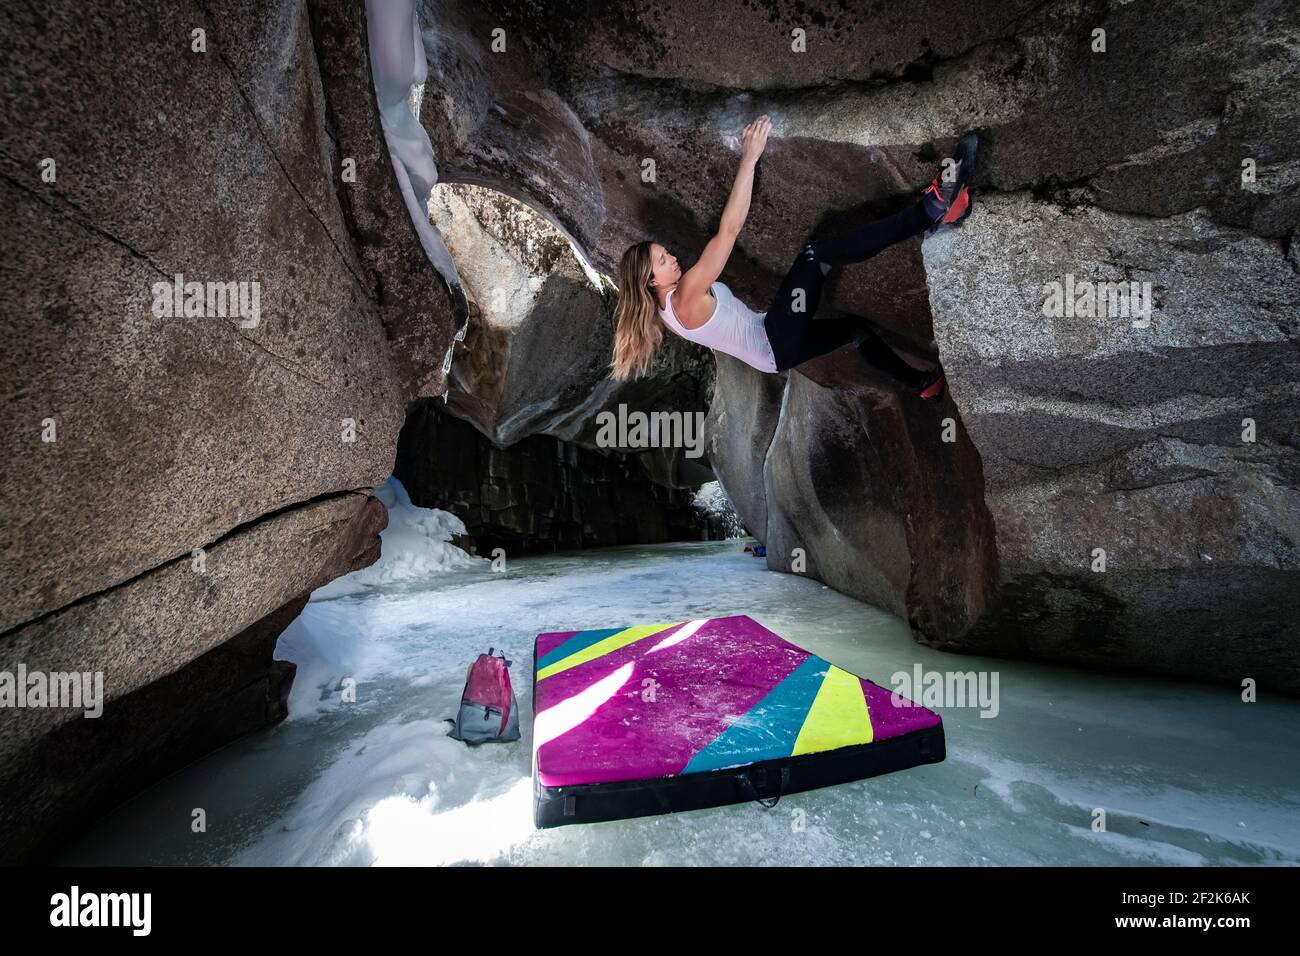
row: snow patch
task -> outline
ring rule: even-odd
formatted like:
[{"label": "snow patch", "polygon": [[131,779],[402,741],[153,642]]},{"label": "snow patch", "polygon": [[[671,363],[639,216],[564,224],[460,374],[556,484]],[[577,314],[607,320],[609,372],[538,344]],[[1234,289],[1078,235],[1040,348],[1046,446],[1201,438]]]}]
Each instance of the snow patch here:
[{"label": "snow patch", "polygon": [[283,633],[277,645],[277,656],[295,662],[298,668],[289,697],[289,719],[310,719],[337,708],[342,701],[343,680],[361,681],[378,672],[399,669],[401,656],[383,639],[394,622],[389,618],[359,613],[355,598],[375,592],[427,587],[431,578],[455,569],[484,568],[491,564],[487,559],[471,555],[449,542],[453,536],[467,532],[462,520],[445,511],[414,506],[400,481],[392,476],[373,493],[388,508],[389,524],[381,534],[381,557],[375,564],[338,578],[313,593],[307,606]]},{"label": "snow patch", "polygon": [[316,601],[363,593],[369,588],[426,583],[431,575],[459,568],[482,567],[490,563],[487,559],[471,555],[450,543],[453,536],[466,534],[466,527],[458,517],[445,511],[414,506],[399,480],[392,476],[373,493],[388,508],[389,524],[381,534],[382,547],[380,559],[374,564],[334,580],[313,593],[311,600]]},{"label": "snow patch", "polygon": [[701,485],[696,491],[693,498],[693,505],[695,509],[712,519],[715,526],[725,531],[727,539],[737,539],[745,537],[745,530],[742,522],[720,481],[715,480]]}]

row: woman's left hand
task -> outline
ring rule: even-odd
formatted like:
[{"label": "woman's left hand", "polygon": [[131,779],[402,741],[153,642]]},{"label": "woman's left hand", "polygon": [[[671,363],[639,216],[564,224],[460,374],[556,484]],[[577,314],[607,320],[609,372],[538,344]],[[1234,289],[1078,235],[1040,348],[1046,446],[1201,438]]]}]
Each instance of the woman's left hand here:
[{"label": "woman's left hand", "polygon": [[742,160],[754,163],[755,164],[764,151],[771,128],[771,119],[765,114],[747,125],[742,132],[741,139],[741,148]]}]

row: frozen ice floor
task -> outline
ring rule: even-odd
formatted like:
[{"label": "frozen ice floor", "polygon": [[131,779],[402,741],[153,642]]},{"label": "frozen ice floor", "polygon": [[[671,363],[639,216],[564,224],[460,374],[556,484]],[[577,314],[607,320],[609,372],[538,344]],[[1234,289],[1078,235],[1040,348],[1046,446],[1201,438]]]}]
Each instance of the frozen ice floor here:
[{"label": "frozen ice floor", "polygon": [[[914,645],[903,622],[802,577],[773,573],[731,541],[625,547],[510,560],[506,572],[493,572],[481,561],[442,570],[416,564],[409,576],[371,573],[371,584],[312,602],[281,640],[278,655],[299,663],[289,721],[230,745],[160,783],[79,838],[62,861],[83,864],[800,864],[968,865],[1297,864],[1300,854],[1300,701],[1268,698],[1246,705],[1234,689],[945,654]],[[899,670],[997,670],[1000,713],[990,720],[974,709],[943,709],[949,757],[939,764],[784,798],[771,812],[750,804],[627,821],[535,832],[531,824],[529,666],[533,636],[543,631],[689,619],[745,612],[797,644],[885,686]],[[522,741],[471,749],[446,737],[470,660],[490,645],[508,652],[521,709]],[[341,678],[356,680],[356,703],[342,702]],[[1092,830],[1095,808],[1106,810],[1106,832]],[[196,807],[206,813],[206,833],[191,829]]]}]

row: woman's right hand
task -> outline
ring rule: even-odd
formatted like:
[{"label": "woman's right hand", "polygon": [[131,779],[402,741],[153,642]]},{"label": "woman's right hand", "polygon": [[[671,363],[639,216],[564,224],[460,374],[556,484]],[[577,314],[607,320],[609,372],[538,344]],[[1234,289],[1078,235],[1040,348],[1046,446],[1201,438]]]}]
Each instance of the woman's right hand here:
[{"label": "woman's right hand", "polygon": [[765,114],[747,125],[742,132],[741,139],[741,151],[742,161],[756,163],[764,151],[772,123],[769,117]]}]

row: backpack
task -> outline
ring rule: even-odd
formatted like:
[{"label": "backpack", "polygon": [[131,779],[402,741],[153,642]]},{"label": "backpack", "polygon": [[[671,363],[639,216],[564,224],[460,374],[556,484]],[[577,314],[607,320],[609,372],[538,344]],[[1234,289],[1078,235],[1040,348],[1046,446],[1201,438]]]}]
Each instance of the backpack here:
[{"label": "backpack", "polygon": [[449,736],[473,745],[488,741],[508,742],[518,740],[520,736],[517,706],[508,671],[511,662],[503,656],[493,656],[493,647],[485,654],[480,654],[469,667],[457,718],[452,722],[454,726]]}]

